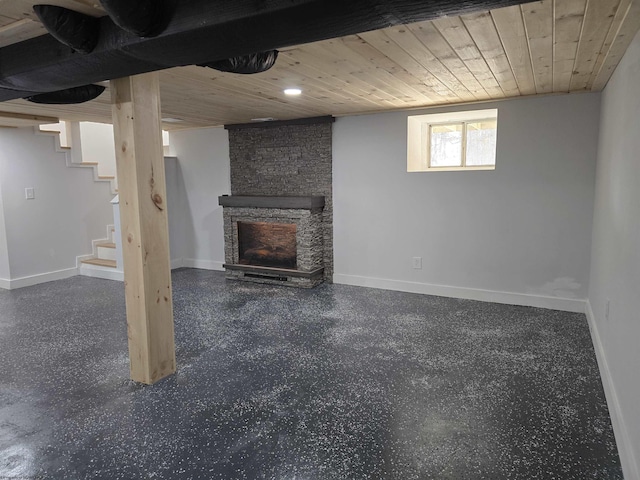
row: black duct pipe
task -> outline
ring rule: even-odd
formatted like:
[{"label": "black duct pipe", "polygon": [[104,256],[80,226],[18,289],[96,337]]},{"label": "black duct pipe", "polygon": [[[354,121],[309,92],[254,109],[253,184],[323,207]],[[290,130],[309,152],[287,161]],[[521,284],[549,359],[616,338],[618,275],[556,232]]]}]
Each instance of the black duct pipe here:
[{"label": "black duct pipe", "polygon": [[[348,35],[395,25],[524,3],[523,0],[354,0],[273,0],[266,1],[245,0],[181,0],[176,3],[172,17],[163,33],[153,38],[141,38],[118,28],[108,16],[100,19],[100,34],[98,43],[91,53],[80,56],[47,35],[0,48],[0,101],[25,97],[34,92],[43,93],[177,66],[206,64],[221,60],[279,48]],[[145,2],[128,0],[132,5]]]},{"label": "black duct pipe", "polygon": [[251,74],[260,73],[268,70],[275,64],[278,54],[278,50],[271,50],[269,51],[256,53],[248,55],[240,56],[218,61],[205,63],[200,65],[221,71],[242,74]]},{"label": "black duct pipe", "polygon": [[61,7],[52,5],[34,5],[33,9],[44,26],[51,35],[60,42],[78,52],[83,53],[90,53],[94,49],[98,42],[100,27],[99,19]]},{"label": "black duct pipe", "polygon": [[158,35],[164,31],[171,19],[171,15],[173,8],[173,2],[166,0],[99,0],[103,7],[115,24],[124,30],[139,37],[153,37]]},{"label": "black duct pipe", "polygon": [[71,88],[59,91],[44,93],[27,97],[24,99],[34,103],[43,104],[77,104],[86,102],[94,99],[104,92],[105,88],[104,86],[91,84],[78,87]]}]

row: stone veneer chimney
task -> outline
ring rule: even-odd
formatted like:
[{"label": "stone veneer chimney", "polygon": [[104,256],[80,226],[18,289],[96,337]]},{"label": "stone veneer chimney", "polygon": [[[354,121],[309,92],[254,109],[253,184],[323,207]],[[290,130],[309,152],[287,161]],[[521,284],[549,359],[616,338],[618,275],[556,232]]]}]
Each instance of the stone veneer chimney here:
[{"label": "stone veneer chimney", "polygon": [[[332,129],[333,117],[317,117],[313,118],[288,121],[279,121],[225,126],[229,133],[231,188],[231,199],[235,196],[290,197],[324,197],[324,208],[317,214],[320,221],[319,233],[322,238],[322,264],[324,281],[331,282],[333,273],[332,176]],[[225,224],[225,240],[228,244],[229,233]]]}]

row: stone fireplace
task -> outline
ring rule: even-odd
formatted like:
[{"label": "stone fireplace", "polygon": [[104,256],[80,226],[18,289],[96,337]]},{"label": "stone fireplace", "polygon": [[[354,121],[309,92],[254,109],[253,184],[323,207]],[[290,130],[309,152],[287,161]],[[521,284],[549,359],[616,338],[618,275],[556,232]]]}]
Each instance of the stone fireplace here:
[{"label": "stone fireplace", "polygon": [[225,126],[229,134],[231,195],[220,197],[219,203],[223,206],[225,245],[225,267],[228,278],[299,287],[312,287],[324,281],[331,282],[333,273],[332,170],[332,116]]},{"label": "stone fireplace", "polygon": [[224,207],[223,213],[225,237],[225,267],[228,278],[274,284],[287,285],[308,288],[315,286],[322,282],[324,270],[323,260],[324,256],[322,212],[324,207],[324,197],[246,196],[219,196],[219,204]]}]

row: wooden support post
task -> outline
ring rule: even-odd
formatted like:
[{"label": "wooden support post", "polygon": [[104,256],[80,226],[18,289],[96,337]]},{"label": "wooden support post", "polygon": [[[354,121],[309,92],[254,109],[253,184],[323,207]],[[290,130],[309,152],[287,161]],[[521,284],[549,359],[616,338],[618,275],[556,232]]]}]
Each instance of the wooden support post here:
[{"label": "wooden support post", "polygon": [[112,107],[120,204],[124,276],[131,378],[135,381],[151,384],[175,372],[175,354],[166,190],[161,124],[159,82],[157,72],[111,80]]}]

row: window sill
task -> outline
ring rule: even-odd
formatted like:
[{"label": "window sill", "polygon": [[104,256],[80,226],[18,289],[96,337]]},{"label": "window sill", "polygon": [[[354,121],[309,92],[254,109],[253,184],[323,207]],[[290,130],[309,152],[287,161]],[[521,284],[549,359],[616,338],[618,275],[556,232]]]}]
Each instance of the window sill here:
[{"label": "window sill", "polygon": [[408,173],[425,172],[440,172],[463,171],[492,171],[496,170],[495,165],[491,165],[487,166],[483,166],[463,167],[433,167],[424,169],[412,170],[408,170]]}]

